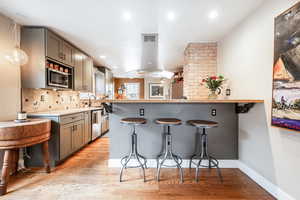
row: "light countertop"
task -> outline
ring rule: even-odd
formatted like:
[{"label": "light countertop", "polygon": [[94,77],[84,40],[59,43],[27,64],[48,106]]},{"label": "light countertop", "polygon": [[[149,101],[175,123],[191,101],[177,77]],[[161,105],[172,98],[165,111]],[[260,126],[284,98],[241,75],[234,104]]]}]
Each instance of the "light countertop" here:
[{"label": "light countertop", "polygon": [[41,112],[27,113],[28,117],[37,117],[41,116],[55,117],[67,115],[74,114],[82,112],[90,111],[95,110],[104,109],[101,107],[89,107],[85,108],[79,108],[75,109],[61,110],[45,111]]}]

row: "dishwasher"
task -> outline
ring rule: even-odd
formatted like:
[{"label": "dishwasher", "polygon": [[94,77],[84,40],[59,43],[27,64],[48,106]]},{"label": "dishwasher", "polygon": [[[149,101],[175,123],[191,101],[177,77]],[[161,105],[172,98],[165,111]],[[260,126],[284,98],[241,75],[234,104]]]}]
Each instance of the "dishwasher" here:
[{"label": "dishwasher", "polygon": [[102,132],[102,109],[98,109],[100,110],[93,110],[92,113],[92,141],[96,139],[101,136]]}]

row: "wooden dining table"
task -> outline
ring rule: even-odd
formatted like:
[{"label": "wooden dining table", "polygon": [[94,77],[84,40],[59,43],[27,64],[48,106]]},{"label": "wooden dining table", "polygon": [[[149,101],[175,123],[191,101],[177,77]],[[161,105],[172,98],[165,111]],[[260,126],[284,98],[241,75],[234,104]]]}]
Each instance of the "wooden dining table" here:
[{"label": "wooden dining table", "polygon": [[[13,153],[22,148],[42,143],[42,148],[44,164],[47,173],[50,173],[49,155],[48,140],[50,139],[51,131],[51,120],[45,119],[31,119],[22,123],[18,123],[14,121],[10,121],[0,122],[0,150],[4,151],[3,165],[2,168],[0,187],[0,195],[6,194],[7,190],[7,186],[9,178],[13,163],[12,162]],[[19,159],[17,157],[16,161]],[[18,152],[16,155],[18,156]]]}]

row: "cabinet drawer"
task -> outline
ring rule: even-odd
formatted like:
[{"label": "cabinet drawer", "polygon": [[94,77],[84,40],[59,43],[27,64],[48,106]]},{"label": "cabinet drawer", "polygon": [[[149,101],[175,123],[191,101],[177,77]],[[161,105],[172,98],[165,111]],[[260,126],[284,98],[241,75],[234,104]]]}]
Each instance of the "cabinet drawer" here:
[{"label": "cabinet drawer", "polygon": [[60,123],[62,124],[66,124],[81,120],[85,119],[84,118],[84,113],[79,113],[77,114],[69,115],[61,117],[60,119]]}]

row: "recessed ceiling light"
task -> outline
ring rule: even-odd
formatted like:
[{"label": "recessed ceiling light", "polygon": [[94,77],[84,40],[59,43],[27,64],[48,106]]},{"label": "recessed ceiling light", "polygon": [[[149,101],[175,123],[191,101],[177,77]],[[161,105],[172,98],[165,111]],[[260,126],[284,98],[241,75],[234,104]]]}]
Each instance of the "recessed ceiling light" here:
[{"label": "recessed ceiling light", "polygon": [[210,19],[216,19],[219,15],[218,11],[216,10],[214,10],[210,12],[208,16]]},{"label": "recessed ceiling light", "polygon": [[102,59],[106,59],[106,56],[104,55],[100,55],[101,60]]},{"label": "recessed ceiling light", "polygon": [[169,21],[173,21],[175,18],[175,13],[170,11],[170,12],[167,13],[167,18]]},{"label": "recessed ceiling light", "polygon": [[122,16],[125,21],[130,21],[132,17],[132,14],[129,12],[127,11],[123,13],[123,16]]}]

